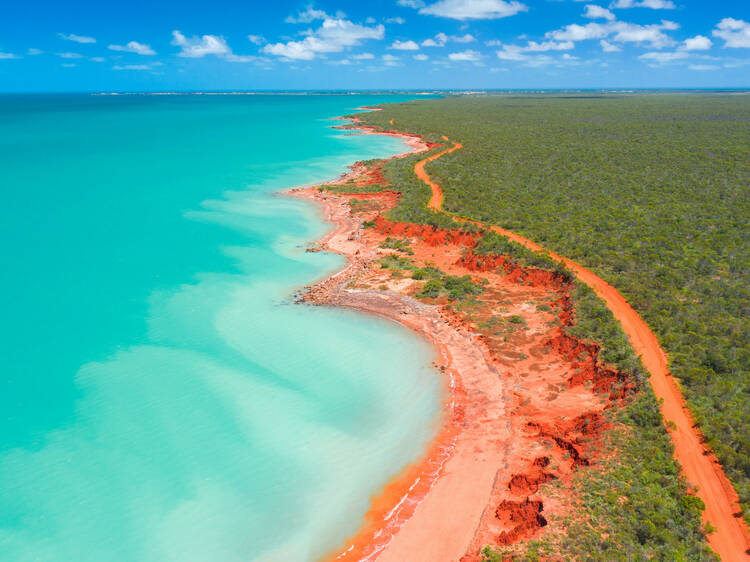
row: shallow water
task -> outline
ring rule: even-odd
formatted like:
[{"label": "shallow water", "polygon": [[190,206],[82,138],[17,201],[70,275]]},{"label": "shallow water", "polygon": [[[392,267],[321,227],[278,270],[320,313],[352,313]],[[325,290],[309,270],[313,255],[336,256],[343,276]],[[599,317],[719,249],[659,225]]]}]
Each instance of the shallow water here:
[{"label": "shallow water", "polygon": [[417,458],[433,432],[440,401],[439,379],[429,366],[432,350],[403,327],[352,312],[291,304],[295,289],[342,266],[340,256],[304,253],[305,246],[329,228],[309,203],[275,195],[277,189],[333,178],[353,161],[402,152],[403,142],[390,137],[344,134],[331,128],[330,118],[366,104],[402,99],[392,96],[97,97],[65,96],[0,97],[0,163],[3,204],[0,208],[3,384],[0,402],[0,558],[11,560],[314,560],[357,530],[371,495],[405,464]]}]

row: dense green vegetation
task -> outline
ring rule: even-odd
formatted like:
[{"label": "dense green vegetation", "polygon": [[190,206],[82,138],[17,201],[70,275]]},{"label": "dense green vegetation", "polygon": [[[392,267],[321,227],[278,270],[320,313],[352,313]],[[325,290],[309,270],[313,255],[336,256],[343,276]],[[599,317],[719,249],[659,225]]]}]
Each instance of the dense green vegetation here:
[{"label": "dense green vegetation", "polygon": [[[371,124],[419,133],[435,141],[445,134],[465,147],[427,165],[428,173],[445,189],[444,210],[514,230],[587,266],[620,290],[657,334],[670,357],[671,370],[682,381],[685,394],[697,420],[740,495],[746,515],[750,506],[750,279],[747,236],[750,207],[750,97],[742,95],[641,95],[596,97],[512,96],[461,97],[386,105],[382,111],[359,116]],[[389,162],[385,168],[386,179],[404,193],[399,206],[391,212],[391,219],[445,225],[446,217],[426,210],[430,190],[414,176],[412,169],[417,156]]]}]

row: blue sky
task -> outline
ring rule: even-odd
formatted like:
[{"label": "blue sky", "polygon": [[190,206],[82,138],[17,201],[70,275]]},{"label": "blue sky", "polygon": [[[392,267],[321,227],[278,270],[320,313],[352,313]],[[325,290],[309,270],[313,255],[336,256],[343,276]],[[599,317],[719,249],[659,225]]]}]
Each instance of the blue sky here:
[{"label": "blue sky", "polygon": [[574,88],[627,87],[663,88],[700,87],[750,87],[750,0],[609,0],[593,2],[574,0],[413,0],[288,2],[220,1],[209,3],[192,0],[173,1],[27,0],[5,4],[0,29],[0,91],[160,91],[185,90]]}]

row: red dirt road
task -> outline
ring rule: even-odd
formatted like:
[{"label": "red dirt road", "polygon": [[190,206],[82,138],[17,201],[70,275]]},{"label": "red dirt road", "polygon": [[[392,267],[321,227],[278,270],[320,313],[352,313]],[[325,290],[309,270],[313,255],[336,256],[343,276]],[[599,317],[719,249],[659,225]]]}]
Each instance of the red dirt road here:
[{"label": "red dirt road", "polygon": [[453,146],[445,149],[422,160],[415,165],[415,174],[432,188],[432,196],[427,206],[437,211],[441,211],[443,197],[441,188],[429,178],[424,169],[425,164],[463,147],[460,143],[453,143]]},{"label": "red dirt road", "polygon": [[[620,323],[634,348],[651,375],[650,382],[657,397],[662,400],[661,411],[665,422],[673,422],[677,428],[668,430],[675,448],[675,457],[680,464],[689,483],[697,489],[697,495],[707,504],[703,519],[710,522],[717,530],[708,537],[709,545],[727,562],[750,560],[750,532],[740,512],[738,497],[715,455],[702,444],[702,438],[688,409],[678,384],[669,371],[666,353],[661,349],[658,339],[645,322],[617,290],[592,272],[574,261],[549,251],[551,257],[564,263],[580,280],[591,288],[606,304]],[[425,170],[426,164],[463,146],[454,142],[453,146],[418,162],[414,169],[416,175],[433,190],[428,206],[435,211],[442,211],[443,192],[440,186],[430,179]],[[495,226],[489,226],[492,230],[532,250],[546,251],[543,247],[530,240],[515,233]]]}]

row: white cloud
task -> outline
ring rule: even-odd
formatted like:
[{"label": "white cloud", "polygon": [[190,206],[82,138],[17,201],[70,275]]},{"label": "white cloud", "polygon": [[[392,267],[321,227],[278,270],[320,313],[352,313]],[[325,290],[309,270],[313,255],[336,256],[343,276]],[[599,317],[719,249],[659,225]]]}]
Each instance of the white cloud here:
[{"label": "white cloud", "polygon": [[259,57],[251,55],[238,55],[231,53],[224,56],[224,60],[231,62],[245,63],[246,62],[267,62],[270,60],[264,57]]},{"label": "white cloud", "polygon": [[[512,16],[522,11],[527,11],[528,7],[520,2],[513,0],[508,1],[504,0],[439,0],[434,3],[420,8],[418,13],[460,20],[477,19],[497,19]],[[417,7],[422,2],[409,2],[410,7]],[[400,5],[408,5],[400,1]]]},{"label": "white cloud", "polygon": [[22,58],[12,53],[2,52],[0,52],[0,60],[6,60],[15,59]]},{"label": "white cloud", "polygon": [[107,60],[103,57],[96,56],[98,57],[92,57],[88,60],[90,60],[94,62],[104,62]]},{"label": "white cloud", "polygon": [[452,41],[459,43],[467,43],[471,42],[476,41],[476,38],[470,34],[466,34],[462,36],[449,36],[449,40]]},{"label": "white cloud", "polygon": [[131,41],[124,45],[110,45],[107,47],[111,50],[134,53],[141,55],[154,55],[157,53],[147,44],[142,44],[135,41]]},{"label": "white cloud", "polygon": [[686,39],[675,51],[669,52],[649,52],[639,56],[639,58],[654,65],[656,64],[660,65],[672,63],[689,58],[696,58],[711,59],[706,55],[702,55],[692,52],[707,50],[712,46],[712,42],[706,37],[698,35],[692,38]]},{"label": "white cloud", "polygon": [[619,47],[606,41],[607,40],[602,39],[601,41],[600,39],[600,44],[604,52],[619,52],[623,50]]},{"label": "white cloud", "polygon": [[724,47],[737,48],[750,48],[750,24],[744,21],[731,18],[723,18],[712,33],[713,36],[721,38],[725,41]]},{"label": "white cloud", "polygon": [[641,55],[637,58],[650,62],[654,62],[660,64],[664,64],[687,58],[690,56],[687,52],[681,51],[677,51],[673,52],[648,52]]},{"label": "white cloud", "polygon": [[417,9],[422,8],[425,6],[424,2],[421,0],[397,0],[397,4],[400,6]]},{"label": "white cloud", "polygon": [[691,70],[700,71],[705,71],[716,70],[720,67],[713,65],[690,65],[687,67]]},{"label": "white cloud", "polygon": [[385,65],[388,66],[401,66],[401,63],[397,62],[401,59],[400,58],[390,54],[386,54],[382,56],[382,60],[383,60]]},{"label": "white cloud", "polygon": [[355,55],[354,55],[350,58],[357,60],[370,60],[375,58],[373,54],[371,53],[363,53]]},{"label": "white cloud", "polygon": [[173,40],[170,44],[181,47],[181,51],[177,56],[189,58],[200,58],[209,55],[224,56],[230,54],[231,50],[224,39],[220,36],[208,35],[204,35],[200,37],[194,36],[190,38],[185,37],[179,30],[172,31]]},{"label": "white cloud", "polygon": [[585,11],[583,17],[591,19],[605,19],[611,21],[615,19],[615,15],[609,10],[605,8],[601,7],[597,5],[590,4],[585,7]]},{"label": "white cloud", "polygon": [[397,40],[388,48],[398,50],[419,50],[419,45],[415,42],[411,40],[405,41],[401,41]]},{"label": "white cloud", "polygon": [[27,55],[33,56],[38,55],[40,55],[44,53],[44,51],[36,48],[29,48],[27,51]]},{"label": "white cloud", "polygon": [[75,34],[68,34],[58,33],[57,35],[62,39],[79,43],[85,43],[83,44],[92,43],[96,43],[96,39],[91,37],[77,35]]},{"label": "white cloud", "polygon": [[[385,22],[388,23],[400,24],[404,24],[406,20],[404,18],[398,17],[391,17],[393,18],[389,18],[385,19]],[[374,19],[372,22],[367,22],[370,23],[374,23]]]},{"label": "white cloud", "polygon": [[194,36],[189,38],[185,36],[177,29],[172,32],[173,39],[171,44],[182,48],[177,56],[188,58],[201,58],[208,55],[213,55],[230,62],[266,62],[269,60],[262,57],[234,54],[229,46],[223,37],[212,35]]},{"label": "white cloud", "polygon": [[476,41],[476,38],[472,35],[467,33],[461,36],[450,36],[442,32],[435,35],[434,38],[429,38],[423,41],[421,44],[426,47],[443,47],[447,42],[466,43]]},{"label": "white cloud", "polygon": [[77,53],[69,52],[63,52],[61,53],[57,53],[57,56],[67,59],[72,59],[83,58],[83,55]]},{"label": "white cloud", "polygon": [[580,41],[594,39],[608,39],[613,42],[630,42],[647,44],[653,48],[661,48],[672,45],[676,42],[663,32],[680,28],[678,24],[670,21],[663,20],[658,24],[642,25],[616,21],[604,23],[592,22],[584,25],[574,24],[568,25],[561,29],[548,32],[544,36],[560,41]]},{"label": "white cloud", "polygon": [[266,43],[266,39],[263,36],[259,35],[252,35],[252,34],[247,36],[248,40],[253,43],[257,45],[260,45]]},{"label": "white cloud", "polygon": [[380,39],[384,37],[385,30],[383,25],[369,27],[353,23],[347,20],[338,18],[326,18],[319,29],[313,32],[300,41],[291,41],[284,43],[268,44],[263,48],[263,52],[288,59],[305,60],[310,60],[320,53],[339,52],[348,47],[359,45],[363,40],[372,39]]},{"label": "white cloud", "polygon": [[527,56],[521,51],[520,47],[512,45],[507,45],[501,50],[496,52],[497,57],[502,60],[506,60],[517,61],[526,60]]},{"label": "white cloud", "polygon": [[429,58],[427,55],[423,54],[418,54],[413,56],[414,59],[420,61],[425,61],[429,59]]},{"label": "white cloud", "polygon": [[696,37],[686,39],[681,47],[682,50],[691,51],[702,50],[706,50],[710,49],[712,45],[712,41],[708,38],[701,35],[694,36]]},{"label": "white cloud", "polygon": [[121,66],[117,65],[113,66],[114,71],[115,70],[151,70],[151,66],[143,64],[144,65],[125,65]]},{"label": "white cloud", "polygon": [[502,45],[502,50],[496,52],[497,56],[502,60],[513,60],[517,61],[528,60],[531,58],[525,53],[536,53],[552,51],[562,51],[574,49],[575,45],[573,41],[563,41],[559,42],[553,41],[545,41],[541,43],[530,41],[525,46],[506,44],[506,45],[496,42],[497,45]]},{"label": "white cloud", "polygon": [[448,55],[449,60],[454,61],[479,61],[483,56],[477,51],[469,49],[464,51],[452,53]]},{"label": "white cloud", "polygon": [[295,16],[288,16],[285,20],[286,23],[309,23],[313,21],[326,18],[327,14],[321,10],[314,9],[312,5],[308,5],[305,10],[301,11]]},{"label": "white cloud", "polygon": [[560,42],[550,41],[545,41],[541,43],[538,43],[534,41],[530,41],[526,46],[520,49],[527,52],[541,52],[552,51],[569,50],[574,49],[575,45],[572,41],[564,41]]},{"label": "white cloud", "polygon": [[674,3],[670,0],[617,0],[610,5],[611,8],[618,8],[622,9],[629,8],[638,8],[636,7],[655,9],[675,9],[676,7]]},{"label": "white cloud", "polygon": [[74,63],[62,63],[61,66],[67,68],[72,68],[78,66]]}]

